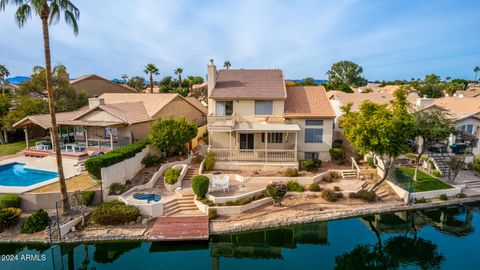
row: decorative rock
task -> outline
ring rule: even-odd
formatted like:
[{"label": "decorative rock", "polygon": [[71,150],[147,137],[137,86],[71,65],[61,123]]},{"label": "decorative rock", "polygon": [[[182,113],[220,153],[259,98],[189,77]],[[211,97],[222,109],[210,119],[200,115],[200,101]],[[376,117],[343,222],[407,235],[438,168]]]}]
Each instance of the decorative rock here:
[{"label": "decorative rock", "polygon": [[76,231],[76,227],[75,226],[71,228],[71,232],[75,232]]}]

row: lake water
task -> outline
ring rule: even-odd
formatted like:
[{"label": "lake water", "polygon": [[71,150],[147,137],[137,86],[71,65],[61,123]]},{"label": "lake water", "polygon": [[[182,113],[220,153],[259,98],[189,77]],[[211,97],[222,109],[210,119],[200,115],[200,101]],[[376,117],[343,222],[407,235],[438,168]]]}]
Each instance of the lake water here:
[{"label": "lake water", "polygon": [[480,228],[479,205],[471,205],[411,212],[403,212],[328,222],[292,226],[270,230],[233,234],[213,237],[209,242],[198,243],[193,242],[177,243],[124,242],[45,246],[39,245],[29,246],[9,244],[0,245],[0,269],[139,269],[187,269],[191,270],[210,269],[401,269],[479,269],[480,234],[476,229]]}]

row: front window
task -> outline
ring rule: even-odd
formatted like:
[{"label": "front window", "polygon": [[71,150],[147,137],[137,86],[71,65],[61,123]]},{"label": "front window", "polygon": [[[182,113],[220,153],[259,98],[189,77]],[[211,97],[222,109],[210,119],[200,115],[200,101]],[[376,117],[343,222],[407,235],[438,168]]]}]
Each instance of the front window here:
[{"label": "front window", "polygon": [[272,115],[273,113],[273,101],[271,100],[256,100],[255,103],[255,115]]},{"label": "front window", "polygon": [[468,125],[463,125],[459,127],[460,131],[463,133],[465,133],[473,135],[473,131],[474,127],[472,124],[466,124]]},{"label": "front window", "polygon": [[83,127],[79,126],[76,126],[75,129],[75,135],[78,136],[83,136],[84,134],[84,132]]},{"label": "front window", "polygon": [[233,114],[233,101],[217,101],[216,104],[216,115],[223,116],[229,116]]},{"label": "front window", "polygon": [[[268,143],[282,143],[283,141],[283,133],[268,133]],[[265,135],[266,134],[262,133],[261,140],[263,142],[265,142]]]},{"label": "front window", "polygon": [[315,119],[316,120],[307,120],[305,121],[305,125],[310,126],[308,125],[313,126],[323,126],[323,120],[319,120]]},{"label": "front window", "polygon": [[305,143],[322,143],[323,141],[323,129],[315,129],[307,128],[309,129],[305,129]]}]

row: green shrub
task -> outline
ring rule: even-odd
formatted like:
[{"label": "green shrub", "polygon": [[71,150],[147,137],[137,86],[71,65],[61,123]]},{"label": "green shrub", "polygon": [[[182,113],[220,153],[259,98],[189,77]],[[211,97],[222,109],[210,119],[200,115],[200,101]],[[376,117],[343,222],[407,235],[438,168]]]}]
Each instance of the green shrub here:
[{"label": "green shrub", "polygon": [[342,148],[331,148],[329,151],[332,161],[333,161],[339,164],[343,162],[344,158],[344,153]]},{"label": "green shrub", "polygon": [[327,189],[321,192],[321,197],[325,200],[329,202],[335,202],[342,198],[343,198],[343,194],[339,192],[335,192]]},{"label": "green shrub", "polygon": [[208,216],[210,220],[212,220],[218,217],[218,214],[216,209],[208,209]]},{"label": "green shrub", "polygon": [[336,171],[330,171],[330,176],[332,180],[332,182],[337,179],[341,177],[341,175]]},{"label": "green shrub", "polygon": [[281,201],[282,201],[287,192],[287,186],[282,182],[274,182],[266,186],[266,194],[273,199],[273,206],[277,206],[281,205]]},{"label": "green shrub", "polygon": [[15,194],[8,194],[1,197],[0,198],[0,208],[20,208],[21,198],[21,197]]},{"label": "green shrub", "polygon": [[341,148],[343,144],[343,140],[339,139],[335,139],[337,140],[334,140],[332,144],[332,148]]},{"label": "green shrub", "polygon": [[423,198],[417,199],[415,199],[415,203],[419,204],[423,203],[427,203],[430,202],[426,199],[422,197]]},{"label": "green shrub", "polygon": [[142,164],[146,166],[144,167],[151,167],[158,166],[162,161],[162,159],[157,155],[152,155],[148,154],[150,155],[145,156],[142,161]]},{"label": "green shrub", "polygon": [[442,194],[439,196],[439,200],[445,201],[448,200],[448,196],[446,194]]},{"label": "green shrub", "polygon": [[165,181],[167,184],[172,185],[176,184],[178,181],[179,175],[180,177],[181,170],[175,169],[171,167],[167,169],[166,169],[164,173]]},{"label": "green shrub", "polygon": [[334,177],[333,179],[332,174],[326,174],[322,177],[322,181],[327,182],[325,183],[330,183],[334,182]]},{"label": "green shrub", "polygon": [[203,199],[199,199],[200,202],[208,206],[214,206],[216,205],[215,202],[212,201],[205,198],[201,198]]},{"label": "green shrub", "polygon": [[198,175],[192,178],[192,188],[195,194],[200,198],[204,198],[208,191],[210,181],[209,178],[203,175]]},{"label": "green shrub", "polygon": [[476,175],[480,174],[480,155],[476,156],[475,155],[472,165],[472,169],[478,174]]},{"label": "green shrub", "polygon": [[333,190],[337,192],[341,191],[341,188],[339,186],[335,186],[334,185]]},{"label": "green shrub", "polygon": [[204,163],[204,169],[208,171],[209,171],[213,170],[216,161],[215,160],[215,153],[213,152],[208,152],[206,155]]},{"label": "green shrub", "polygon": [[295,192],[304,192],[304,187],[296,181],[292,180],[291,180],[286,183],[287,189],[288,191]]},{"label": "green shrub", "polygon": [[284,176],[289,177],[296,177],[300,174],[298,174],[298,170],[294,168],[288,168],[283,172]]},{"label": "green shrub", "polygon": [[109,202],[105,202],[97,206],[92,213],[92,221],[97,224],[106,225],[118,225],[130,222],[135,221],[140,214],[139,209],[136,207],[131,205],[127,205],[123,202],[117,200]]},{"label": "green shrub", "polygon": [[21,233],[29,234],[33,234],[33,233],[42,231],[46,229],[49,223],[50,218],[49,217],[48,213],[44,210],[43,209],[39,209],[29,216],[24,220],[21,226]]},{"label": "green shrub", "polygon": [[436,170],[433,170],[431,173],[432,175],[436,177],[440,177],[441,175],[440,171]]},{"label": "green shrub", "polygon": [[373,191],[369,191],[365,189],[362,189],[358,191],[359,192],[349,194],[349,197],[355,199],[360,199],[367,202],[373,202],[377,200],[377,196],[375,192]]},{"label": "green shrub", "polygon": [[321,189],[318,183],[313,183],[309,185],[308,190],[313,192],[317,192],[321,191]]},{"label": "green shrub", "polygon": [[321,166],[321,160],[303,160],[301,161],[300,162],[300,168],[303,170],[309,171],[313,171],[317,169]]},{"label": "green shrub", "polygon": [[87,190],[83,191],[77,191],[73,193],[72,198],[78,205],[87,206],[91,205],[95,197],[95,191],[90,191]]},{"label": "green shrub", "polygon": [[4,208],[0,210],[0,232],[1,232],[5,229],[18,223],[18,220],[22,211],[18,208]]},{"label": "green shrub", "polygon": [[367,159],[367,163],[370,168],[375,168],[375,165],[373,157],[368,157]]},{"label": "green shrub", "polygon": [[138,153],[142,151],[148,144],[148,140],[142,140],[133,144],[122,147],[109,152],[105,154],[90,158],[85,161],[85,168],[93,178],[101,180],[101,168],[108,167],[129,158],[134,157]]},{"label": "green shrub", "polygon": [[110,187],[110,192],[113,194],[119,194],[123,193],[124,189],[125,191],[126,186],[120,183],[112,183]]},{"label": "green shrub", "polygon": [[455,196],[458,198],[465,198],[468,196],[464,193],[460,193]]}]

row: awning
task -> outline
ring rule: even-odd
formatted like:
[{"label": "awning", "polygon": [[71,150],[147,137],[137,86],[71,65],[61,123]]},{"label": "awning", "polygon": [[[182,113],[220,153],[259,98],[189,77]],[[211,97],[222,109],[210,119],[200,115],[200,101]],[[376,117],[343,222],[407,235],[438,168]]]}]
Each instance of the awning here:
[{"label": "awning", "polygon": [[235,125],[234,130],[237,131],[300,131],[300,127],[296,124],[280,124],[270,123],[248,122],[240,122]]}]

